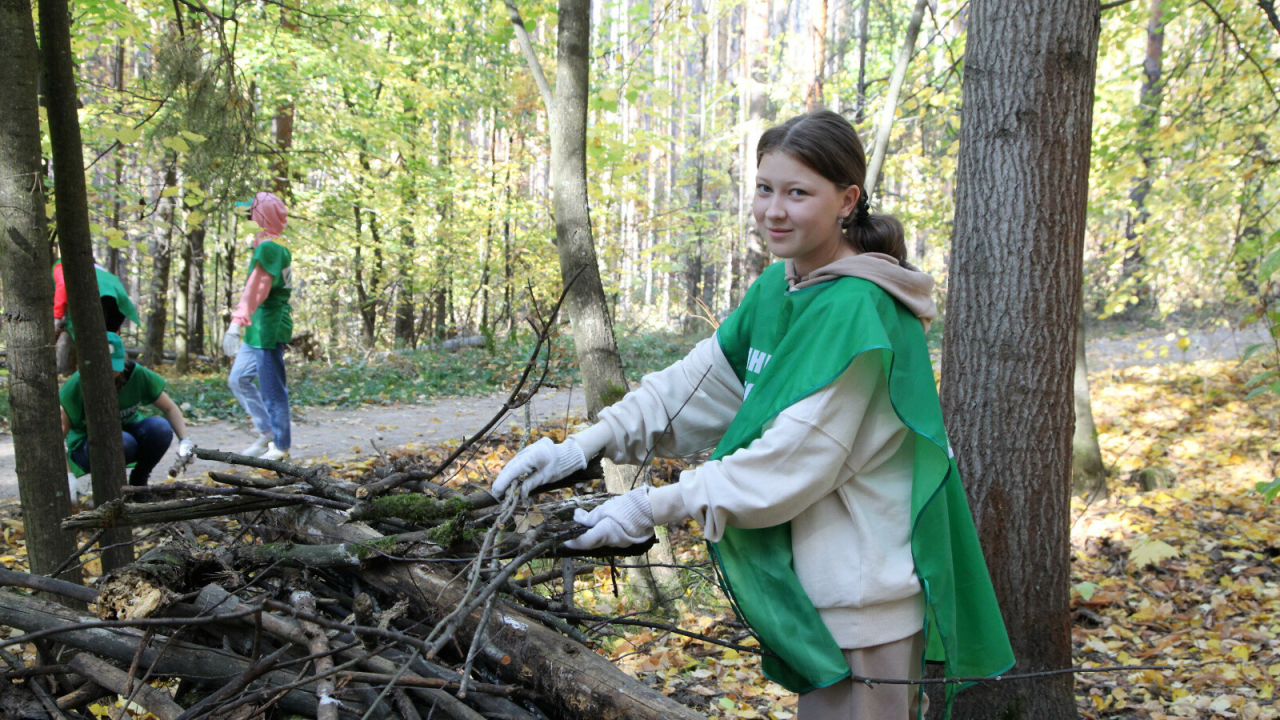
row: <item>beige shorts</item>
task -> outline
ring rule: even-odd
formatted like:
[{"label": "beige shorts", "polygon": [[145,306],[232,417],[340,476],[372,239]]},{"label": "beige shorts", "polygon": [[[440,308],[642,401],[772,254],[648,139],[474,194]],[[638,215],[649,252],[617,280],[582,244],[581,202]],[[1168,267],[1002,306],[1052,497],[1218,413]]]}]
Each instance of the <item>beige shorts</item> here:
[{"label": "beige shorts", "polygon": [[[836,684],[799,695],[797,720],[907,720],[917,718],[917,709],[928,711],[928,698],[920,693],[918,685],[881,684],[870,686],[847,679]],[[859,677],[894,679],[919,679],[923,649],[923,632],[913,636],[878,646],[844,651],[852,673]]]}]

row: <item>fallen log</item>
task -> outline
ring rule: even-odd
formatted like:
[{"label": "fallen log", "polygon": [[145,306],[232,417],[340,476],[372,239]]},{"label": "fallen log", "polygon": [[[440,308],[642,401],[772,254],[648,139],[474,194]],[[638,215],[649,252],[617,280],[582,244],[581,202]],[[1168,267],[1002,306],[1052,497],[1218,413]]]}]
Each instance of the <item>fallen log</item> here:
[{"label": "fallen log", "polygon": [[304,495],[287,500],[238,495],[198,497],[151,503],[128,503],[118,500],[110,501],[97,508],[79,513],[63,520],[62,529],[71,529],[130,527],[144,525],[233,515],[276,508],[305,501]]},{"label": "fallen log", "polygon": [[[575,720],[693,720],[705,717],[642,684],[596,653],[569,638],[508,607],[494,605],[491,613],[492,629],[481,632],[479,654],[488,668],[503,680],[528,687],[555,704],[567,718]],[[464,589],[454,578],[431,566],[388,563],[360,570],[359,579],[388,595],[412,597],[419,603],[419,612],[441,617],[463,602]],[[353,542],[373,542],[382,536],[363,523],[347,522],[344,516],[324,509],[295,507],[270,511],[277,523],[300,534],[311,533]],[[477,611],[464,618],[456,639],[466,649],[466,639],[474,636],[482,614]]]}]

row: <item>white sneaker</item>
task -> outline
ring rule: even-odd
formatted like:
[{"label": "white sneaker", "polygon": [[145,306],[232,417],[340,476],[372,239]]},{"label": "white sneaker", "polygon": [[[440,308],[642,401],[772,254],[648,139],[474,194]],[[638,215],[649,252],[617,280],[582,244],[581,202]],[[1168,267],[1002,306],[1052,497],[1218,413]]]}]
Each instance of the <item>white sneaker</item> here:
[{"label": "white sneaker", "polygon": [[272,436],[264,433],[258,435],[253,444],[244,449],[240,454],[252,457],[260,457],[266,452],[271,444]]},{"label": "white sneaker", "polygon": [[260,458],[266,460],[287,460],[289,456],[289,451],[286,449],[280,449],[272,442],[268,442],[268,448],[264,454],[260,455]]}]

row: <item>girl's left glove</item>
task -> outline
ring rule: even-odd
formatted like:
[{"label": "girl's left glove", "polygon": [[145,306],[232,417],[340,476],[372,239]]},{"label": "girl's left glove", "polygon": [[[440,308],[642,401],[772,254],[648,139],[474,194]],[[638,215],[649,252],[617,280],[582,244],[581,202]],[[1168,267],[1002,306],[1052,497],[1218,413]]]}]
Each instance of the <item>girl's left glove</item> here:
[{"label": "girl's left glove", "polygon": [[564,543],[567,548],[583,551],[605,546],[614,547],[624,547],[645,542],[653,534],[654,518],[648,495],[648,486],[643,486],[613,498],[589,512],[579,509],[575,511],[575,521],[590,528],[585,534]]},{"label": "girl's left glove", "polygon": [[181,458],[185,458],[191,455],[195,447],[193,440],[189,437],[180,439],[177,454]]}]

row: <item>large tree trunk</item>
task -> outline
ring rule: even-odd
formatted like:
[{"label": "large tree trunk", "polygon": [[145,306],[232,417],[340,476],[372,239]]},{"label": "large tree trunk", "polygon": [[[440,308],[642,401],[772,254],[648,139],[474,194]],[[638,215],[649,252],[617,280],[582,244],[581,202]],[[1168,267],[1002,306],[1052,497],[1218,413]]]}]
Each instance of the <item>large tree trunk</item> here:
[{"label": "large tree trunk", "polygon": [[[51,248],[45,217],[37,91],[40,68],[29,0],[0,0],[0,96],[7,98],[6,109],[0,116],[0,258],[4,340],[7,349],[9,415],[31,573],[49,574],[75,551],[75,533],[61,530],[60,520],[71,513],[70,500],[66,482],[53,342]],[[79,569],[58,576],[65,580],[80,582]]]},{"label": "large tree trunk", "polygon": [[1152,187],[1153,139],[1157,130],[1164,88],[1161,83],[1164,30],[1162,6],[1163,0],[1150,0],[1147,36],[1143,62],[1144,80],[1140,88],[1139,103],[1138,154],[1143,166],[1142,175],[1134,179],[1134,184],[1130,192],[1132,206],[1125,223],[1125,252],[1122,264],[1123,282],[1129,285],[1128,293],[1133,297],[1123,314],[1130,319],[1139,318],[1153,310],[1153,300],[1147,274],[1147,262],[1143,245],[1150,213],[1146,206],[1146,199]]},{"label": "large tree trunk", "polygon": [[1082,302],[1081,310],[1077,317],[1075,348],[1075,366],[1073,380],[1074,409],[1075,413],[1072,459],[1072,491],[1081,495],[1092,493],[1096,490],[1105,490],[1106,473],[1091,408],[1091,394],[1089,384],[1086,345],[1085,314]]},{"label": "large tree trunk", "polygon": [[[66,0],[43,0],[38,7],[50,138],[53,154],[58,230],[70,313],[78,334],[79,370],[82,382],[95,502],[101,504],[118,497],[126,475],[118,406],[94,264],[79,121],[68,4]],[[102,546],[114,546],[104,551],[101,560],[105,571],[133,560],[130,530],[111,529],[102,537]]]},{"label": "large tree trunk", "polygon": [[[1071,666],[1069,511],[1074,337],[1081,292],[1093,95],[1100,12],[1097,5],[1061,0],[983,0],[973,4],[966,55],[947,324],[943,347],[943,408],[980,537],[1021,672],[1066,668]],[[1070,675],[1013,685],[981,685],[959,694],[956,719],[1015,717],[1052,720],[1077,717]]]},{"label": "large tree trunk", "polygon": [[[164,340],[167,328],[167,308],[174,228],[177,199],[175,195],[161,200],[165,205],[162,214],[162,235],[155,235],[150,246],[153,264],[151,281],[150,302],[146,320],[146,336],[141,362],[145,366],[156,368],[162,363],[164,352]],[[176,155],[171,155],[165,172],[164,183],[166,190],[177,186]]]}]

